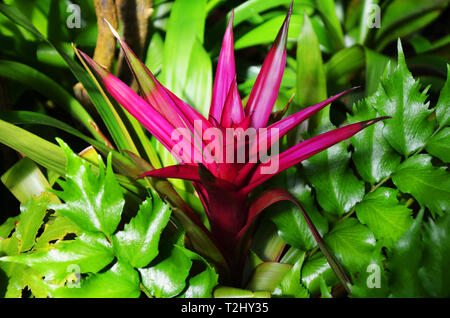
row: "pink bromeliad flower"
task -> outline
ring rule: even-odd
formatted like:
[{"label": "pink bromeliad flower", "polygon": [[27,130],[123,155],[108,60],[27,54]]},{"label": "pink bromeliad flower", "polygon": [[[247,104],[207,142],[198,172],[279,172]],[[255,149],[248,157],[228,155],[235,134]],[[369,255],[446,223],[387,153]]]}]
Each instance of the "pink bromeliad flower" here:
[{"label": "pink bromeliad flower", "polygon": [[[248,198],[251,191],[273,176],[326,149],[384,118],[378,118],[353,124],[324,133],[299,143],[284,152],[278,153],[274,147],[283,136],[303,121],[348,92],[343,92],[320,103],[293,114],[267,126],[280,86],[286,63],[286,46],[289,22],[292,9],[292,4],[286,18],[263,64],[244,109],[237,89],[232,26],[233,14],[230,19],[224,37],[216,73],[208,119],[172,93],[161,84],[121,39],[116,31],[112,30],[118,40],[139,85],[141,96],[137,94],[125,84],[112,75],[81,51],[83,57],[95,71],[112,97],[130,113],[175,156],[180,164],[150,171],[143,176],[163,178],[177,178],[192,181],[202,202],[210,223],[212,235],[232,269],[240,268],[249,245],[252,226],[257,216],[263,209],[280,200],[289,200],[298,205],[328,261],[340,279],[345,274],[326,249],[319,234],[300,204],[284,189],[274,189],[264,192],[249,205]],[[260,154],[262,149],[272,148],[271,156],[263,159]],[[245,138],[246,131],[256,131],[256,138]],[[238,153],[243,150],[245,154],[240,161]]]}]

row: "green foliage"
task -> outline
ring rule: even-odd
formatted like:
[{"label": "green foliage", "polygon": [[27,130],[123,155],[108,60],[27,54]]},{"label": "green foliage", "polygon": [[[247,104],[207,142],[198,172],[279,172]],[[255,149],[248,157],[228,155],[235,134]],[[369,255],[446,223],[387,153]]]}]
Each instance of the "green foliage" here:
[{"label": "green foliage", "polygon": [[[141,205],[136,215],[125,225],[123,230],[118,230],[118,225],[123,219],[124,198],[120,187],[112,171],[110,155],[106,168],[99,157],[99,170],[95,173],[89,164],[77,155],[62,141],[58,140],[67,157],[66,174],[65,181],[59,181],[62,191],[54,191],[64,203],[51,205],[51,193],[46,192],[37,199],[33,198],[23,204],[18,221],[10,218],[0,229],[3,238],[0,242],[0,268],[9,278],[5,297],[21,297],[23,288],[28,287],[34,297],[139,297],[142,292],[153,297],[175,297],[183,291],[182,297],[209,297],[217,283],[218,277],[214,270],[205,260],[195,253],[168,241],[164,243],[161,254],[159,249],[162,232],[168,224],[171,210],[153,191]],[[201,272],[191,276],[193,261],[198,262],[207,268]],[[38,235],[38,230],[43,226],[42,232]],[[152,280],[152,276],[157,276],[157,280]],[[43,220],[47,214],[49,220]]]}]

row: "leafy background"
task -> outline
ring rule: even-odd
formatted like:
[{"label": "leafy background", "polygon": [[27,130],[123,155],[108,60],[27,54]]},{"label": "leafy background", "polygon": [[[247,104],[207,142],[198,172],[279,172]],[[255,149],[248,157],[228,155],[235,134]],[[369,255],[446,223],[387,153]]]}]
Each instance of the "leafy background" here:
[{"label": "leafy background", "polygon": [[[245,282],[240,286],[215,288],[219,281],[216,271],[204,258],[186,248],[186,238],[172,210],[145,183],[132,183],[129,179],[137,169],[123,150],[135,151],[155,166],[172,164],[173,158],[151,139],[149,143],[142,129],[101,92],[75,59],[71,41],[88,53],[94,52],[98,30],[93,1],[72,1],[81,7],[82,29],[68,29],[66,25],[68,1],[36,1],[4,0],[0,8],[0,107],[0,136],[3,174],[0,195],[4,203],[0,216],[1,292],[3,296],[66,297],[205,297],[256,296],[290,297],[343,296],[342,287],[320,251],[299,211],[287,203],[269,208],[259,223],[248,259]],[[390,117],[274,178],[265,187],[285,187],[300,200],[329,247],[351,277],[353,297],[450,297],[450,242],[449,233],[450,182],[447,169],[449,161],[449,117],[450,81],[448,77],[449,37],[447,25],[448,1],[366,1],[296,0],[289,33],[287,66],[275,110],[279,116],[294,92],[295,97],[288,113],[304,108],[350,87],[362,86],[316,116],[283,141],[286,147],[304,138],[340,125],[382,116]],[[143,57],[146,64],[169,89],[204,113],[208,110],[213,75],[227,18],[234,7],[234,27],[239,89],[243,98],[249,94],[264,58],[283,20],[290,1],[154,0]],[[203,212],[191,186],[182,182],[173,182],[174,187],[202,218]],[[378,4],[381,10],[381,28],[367,28],[370,4]],[[79,265],[83,288],[69,288],[76,275],[66,270],[69,263]],[[83,83],[91,98],[89,105],[73,93],[76,82]],[[118,150],[108,157],[104,140],[89,122],[94,122]],[[374,268],[380,270],[380,288],[367,288]],[[95,147],[82,153],[83,162],[71,149],[78,153],[89,144]],[[60,190],[31,198],[49,187]],[[119,61],[110,67],[119,71]],[[56,135],[66,142],[55,143]]]}]

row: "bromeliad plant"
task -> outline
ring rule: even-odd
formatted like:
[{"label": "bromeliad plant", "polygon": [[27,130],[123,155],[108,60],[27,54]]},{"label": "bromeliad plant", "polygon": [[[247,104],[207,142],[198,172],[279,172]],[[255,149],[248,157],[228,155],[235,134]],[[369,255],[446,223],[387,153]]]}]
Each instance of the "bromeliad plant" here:
[{"label": "bromeliad plant", "polygon": [[[251,240],[253,225],[261,211],[278,201],[287,200],[294,202],[300,209],[320,248],[331,266],[344,285],[348,281],[343,270],[328,251],[312,222],[297,200],[284,189],[272,189],[264,192],[250,202],[249,198],[253,190],[271,177],[328,148],[341,141],[351,137],[361,130],[387,117],[382,117],[356,123],[324,133],[299,143],[278,154],[278,143],[290,130],[346,93],[345,91],[322,102],[268,125],[274,104],[277,97],[286,62],[286,48],[288,28],[292,9],[292,4],[284,22],[264,62],[252,91],[244,108],[237,88],[232,27],[233,14],[229,21],[224,37],[216,74],[208,119],[163,86],[136,56],[115,30],[110,27],[120,44],[141,91],[142,97],[82,52],[78,51],[100,78],[110,95],[130,113],[175,156],[180,164],[149,171],[140,177],[167,178],[191,180],[201,200],[211,226],[212,238],[225,258],[228,266],[227,274],[233,283],[239,284],[246,254]],[[271,149],[271,156],[267,156],[267,149]],[[239,157],[243,152],[245,157]]]}]

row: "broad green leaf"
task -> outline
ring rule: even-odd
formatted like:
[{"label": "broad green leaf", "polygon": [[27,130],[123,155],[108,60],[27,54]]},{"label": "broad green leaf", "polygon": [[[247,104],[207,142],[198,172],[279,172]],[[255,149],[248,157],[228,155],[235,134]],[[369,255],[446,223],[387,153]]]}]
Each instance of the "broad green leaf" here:
[{"label": "broad green leaf", "polygon": [[323,278],[328,285],[334,285],[339,282],[338,278],[337,278],[326,259],[322,253],[317,253],[309,257],[304,263],[301,272],[301,281],[303,285],[307,288],[312,297],[317,296],[320,292],[320,279]]},{"label": "broad green leaf", "polygon": [[3,240],[8,238],[12,231],[15,227],[15,225],[18,220],[19,216],[15,216],[17,217],[9,217],[4,223],[0,225],[0,240]]},{"label": "broad green leaf", "polygon": [[[350,140],[354,148],[352,159],[356,166],[358,172],[365,181],[374,184],[391,175],[402,159],[399,154],[393,149],[383,136],[384,121],[381,121],[369,127],[350,138]],[[380,103],[376,94],[356,103],[353,108],[354,115],[349,118],[350,123],[354,123],[375,118],[379,116],[373,105]]]},{"label": "broad green leaf", "polygon": [[346,269],[351,273],[355,273],[365,269],[361,268],[369,261],[376,243],[374,235],[366,226],[362,225],[354,218],[348,218],[337,224],[324,238],[325,241]]},{"label": "broad green leaf", "polygon": [[341,24],[337,15],[337,11],[333,0],[315,0],[314,2],[317,8],[320,13],[332,40],[333,48],[335,52],[341,49],[345,46],[343,33],[342,29]]},{"label": "broad green leaf", "polygon": [[363,270],[354,277],[352,286],[350,287],[352,292],[351,297],[358,298],[386,298],[389,294],[388,272],[384,268],[385,259],[381,256],[380,249],[383,247],[379,244],[374,250],[372,256],[369,262],[363,266]]},{"label": "broad green leaf", "polygon": [[[317,245],[316,241],[311,232],[306,221],[299,210],[290,203],[278,203],[271,214],[271,220],[277,225],[279,236],[288,244],[302,250],[309,250],[313,248]],[[319,233],[323,236],[328,230],[328,221],[318,211],[315,205],[311,188],[301,180],[297,173],[291,173],[297,170],[289,170],[285,174],[287,177],[285,184],[286,189],[299,200],[313,222]]]},{"label": "broad green leaf", "polygon": [[447,79],[441,91],[440,96],[438,102],[436,106],[436,115],[438,122],[441,127],[446,126],[450,124],[450,110],[449,112],[450,104],[450,64],[447,64]]},{"label": "broad green leaf", "polygon": [[190,259],[195,261],[199,261],[206,265],[206,269],[200,273],[189,279],[188,287],[185,291],[180,297],[187,298],[208,298],[212,297],[212,293],[218,282],[219,277],[214,269],[204,258],[197,254],[187,249],[180,246],[175,247],[182,250]]},{"label": "broad green leaf", "polygon": [[183,95],[184,95],[186,100],[202,114],[206,117],[208,114],[211,100],[212,88],[212,63],[211,59],[199,40],[196,39],[192,48],[186,78],[186,82]]},{"label": "broad green leaf", "polygon": [[405,0],[395,0],[388,3],[386,8],[382,13],[381,20],[382,18],[381,27],[376,31],[375,42],[377,45],[377,51],[381,51],[388,43],[398,38],[406,36],[417,31],[421,28],[428,24],[438,17],[448,4],[448,1],[438,0],[421,1],[417,2]]},{"label": "broad green leaf", "polygon": [[[236,50],[258,45],[272,43],[276,37],[278,31],[282,25],[286,15],[281,15],[276,17],[275,17],[268,20],[263,23],[258,25],[253,29],[246,33],[236,40],[235,47]],[[290,21],[289,26],[288,37],[288,41],[292,41],[297,40],[298,36],[300,33],[301,26],[303,23],[303,16],[293,14]]]},{"label": "broad green leaf", "polygon": [[50,200],[50,196],[45,194],[38,198],[32,198],[28,200],[25,204],[21,205],[20,210],[20,214],[19,221],[16,228],[16,236],[19,240],[20,252],[26,251],[32,248],[35,243],[36,236],[38,231],[42,224],[47,210],[47,205]]},{"label": "broad green leaf", "polygon": [[380,114],[393,117],[385,121],[385,125],[383,131],[385,137],[394,149],[405,156],[407,156],[422,147],[433,132],[434,127],[434,123],[428,120],[428,116],[433,112],[427,108],[429,103],[425,103],[427,96],[425,91],[420,91],[420,83],[414,79],[407,67],[400,40],[398,43],[398,65],[394,66],[390,64],[381,79],[381,84],[376,93],[378,102],[374,105]]},{"label": "broad green leaf", "polygon": [[[251,244],[251,250],[255,253],[257,258],[263,261],[278,261],[279,258],[284,249],[286,243],[280,236],[277,229],[276,225],[267,217],[262,218],[255,231]],[[271,211],[277,211],[278,206],[272,207],[274,208],[269,207],[266,212],[269,216]],[[290,205],[285,207],[290,208]],[[298,210],[295,212],[300,213]]]},{"label": "broad green leaf", "polygon": [[246,288],[253,291],[268,291],[273,292],[277,286],[281,283],[286,274],[289,272],[293,265],[279,263],[275,262],[265,262],[260,264],[256,267]]},{"label": "broad green leaf", "polygon": [[5,256],[0,258],[0,262],[10,262],[22,264],[29,266],[39,271],[50,280],[54,280],[59,283],[65,279],[70,273],[70,267],[74,265],[78,266],[81,273],[96,272],[102,269],[112,261],[114,257],[111,246],[102,235],[91,235],[83,234],[75,240],[69,241],[62,241],[56,244],[54,248],[48,251],[43,252],[25,253],[15,256]]},{"label": "broad green leaf", "polygon": [[2,183],[6,186],[21,203],[24,203],[31,198],[39,196],[50,187],[49,183],[37,165],[33,161],[28,158],[23,158],[2,175],[1,178]]},{"label": "broad green leaf", "polygon": [[294,264],[290,270],[283,278],[279,285],[275,289],[272,294],[275,296],[284,297],[309,298],[309,293],[307,289],[302,285],[300,281],[301,275],[301,271],[305,256],[305,252],[302,252],[302,254]]},{"label": "broad green leaf", "polygon": [[423,236],[424,247],[423,258],[423,263],[419,271],[419,277],[426,292],[432,297],[450,298],[450,275],[448,270],[450,262],[450,235],[449,231],[450,227],[450,215],[446,214],[435,222],[431,219],[426,227]]},{"label": "broad green leaf", "polygon": [[392,177],[393,182],[401,192],[410,194],[423,206],[427,207],[435,214],[441,214],[450,210],[450,181],[449,174],[444,167],[439,168],[435,167],[431,164],[432,157],[424,154],[419,154],[408,159],[400,165]]},{"label": "broad green leaf", "polygon": [[[327,98],[327,89],[325,71],[323,64],[321,52],[317,36],[307,15],[305,14],[303,19],[303,23],[301,31],[297,41],[297,50],[296,54],[297,60],[297,95],[297,103],[303,108],[314,105]],[[329,110],[326,109],[321,111],[310,120],[310,124],[314,129],[323,121],[328,119]],[[296,129],[296,136],[293,142],[297,143],[300,138],[298,129]]]},{"label": "broad green leaf", "polygon": [[150,71],[154,74],[158,74],[161,70],[163,59],[164,44],[163,40],[161,36],[158,32],[154,32],[151,38],[147,52],[147,55],[145,60],[145,64]]},{"label": "broad green leaf", "polygon": [[388,261],[387,266],[391,274],[389,279],[392,297],[420,297],[424,296],[423,290],[420,283],[418,275],[418,271],[422,257],[423,243],[420,237],[422,220],[425,211],[422,209],[416,218],[413,224],[403,236],[396,242],[388,255]]},{"label": "broad green leaf", "polygon": [[199,0],[195,1],[187,0],[177,0],[172,7],[168,24],[165,40],[163,64],[163,82],[166,87],[179,97],[183,97],[185,93],[186,82],[190,63],[190,59],[196,39],[202,43],[204,31],[206,15],[206,0]]},{"label": "broad green leaf", "polygon": [[85,162],[79,157],[62,141],[58,140],[67,157],[66,176],[66,180],[58,182],[64,191],[55,192],[65,203],[51,207],[59,213],[72,221],[83,230],[90,232],[101,232],[108,236],[112,234],[115,230],[120,221],[124,201],[122,191],[117,181],[114,176],[111,165],[111,156],[108,156],[106,172],[103,163],[100,163],[98,176],[93,172],[89,164]]},{"label": "broad green leaf", "polygon": [[141,275],[142,283],[151,295],[158,298],[163,297],[167,298],[176,296],[183,291],[186,285],[186,280],[193,262],[187,257],[183,250],[175,246],[167,247],[162,249],[159,256],[147,267],[138,269]]},{"label": "broad green leaf", "polygon": [[36,243],[33,248],[33,250],[38,251],[46,250],[50,249],[52,245],[51,241],[59,241],[63,239],[67,234],[73,234],[80,235],[81,233],[80,229],[70,220],[60,215],[51,216],[44,226],[42,234],[37,238]]},{"label": "broad green leaf", "polygon": [[316,197],[318,202],[326,212],[336,215],[341,215],[350,211],[355,204],[362,200],[364,193],[364,183],[355,176],[349,166],[350,156],[345,143],[341,142],[304,161],[303,164],[306,175],[316,191]]},{"label": "broad green leaf", "polygon": [[154,192],[152,197],[146,199],[142,204],[136,216],[125,226],[124,230],[117,233],[113,236],[113,245],[118,258],[128,262],[134,267],[139,268],[146,266],[158,255],[158,245],[161,233],[169,221],[170,213],[169,206],[164,203]]},{"label": "broad green leaf", "polygon": [[440,131],[427,142],[426,151],[446,163],[450,163],[450,127],[447,127]]},{"label": "broad green leaf", "polygon": [[343,86],[348,84],[351,80],[351,79],[355,77],[355,73],[359,72],[365,65],[365,56],[363,47],[359,45],[354,45],[354,46],[340,50],[333,55],[328,61],[325,65],[326,77],[327,80],[330,85],[339,85]]},{"label": "broad green leaf", "polygon": [[138,272],[128,264],[119,262],[118,262],[105,272],[90,274],[86,279],[82,279],[79,283],[79,289],[75,284],[78,282],[71,282],[75,286],[70,285],[56,288],[50,293],[52,297],[61,298],[138,298],[141,294],[139,287],[140,281]]},{"label": "broad green leaf", "polygon": [[413,218],[411,216],[411,210],[404,205],[400,204],[397,199],[398,191],[390,188],[385,188],[381,187],[372,193],[370,193],[364,197],[364,200],[356,205],[356,210],[357,216],[361,223],[367,225],[369,229],[373,232],[377,240],[382,240],[384,246],[391,248],[396,241],[410,228],[413,222]]},{"label": "broad green leaf", "polygon": [[393,60],[386,56],[378,53],[365,47],[364,49],[365,53],[366,80],[366,95],[370,96],[374,94],[378,88],[380,84],[380,79],[384,72],[388,63],[393,63]]}]

